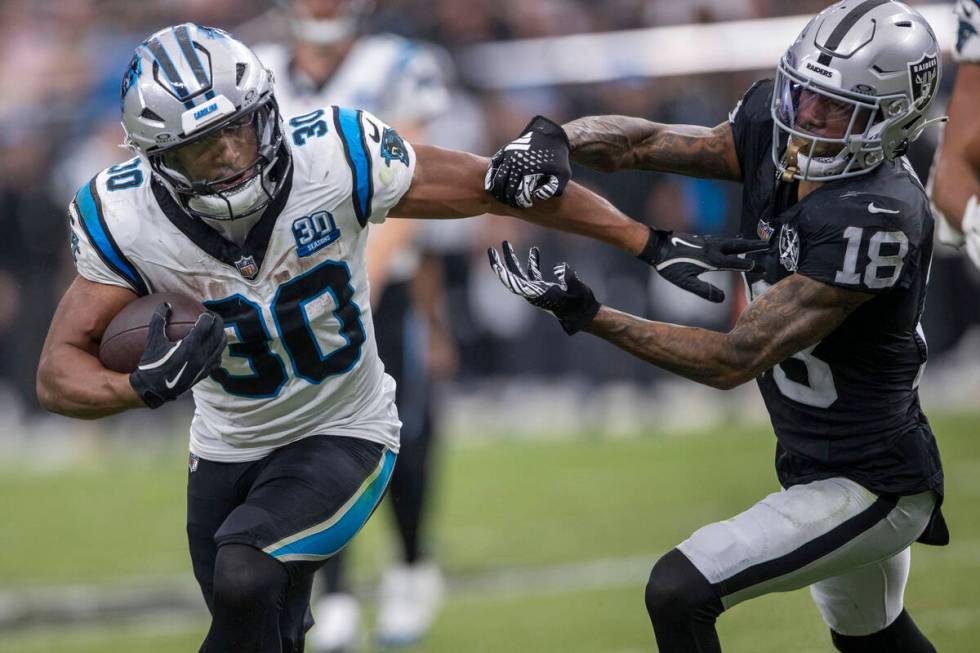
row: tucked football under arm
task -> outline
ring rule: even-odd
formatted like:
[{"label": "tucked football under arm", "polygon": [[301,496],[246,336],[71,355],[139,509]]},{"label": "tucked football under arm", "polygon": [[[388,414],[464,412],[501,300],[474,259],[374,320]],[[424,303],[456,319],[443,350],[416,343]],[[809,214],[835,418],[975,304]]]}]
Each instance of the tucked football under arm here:
[{"label": "tucked football under arm", "polygon": [[130,385],[128,374],[114,372],[103,367],[98,357],[99,343],[107,325],[121,309],[138,297],[135,293],[125,288],[93,282],[78,275],[62,298],[54,315],[44,344],[37,371],[36,388],[39,402],[46,410],[71,417],[93,419],[117,413],[130,408],[146,406]]},{"label": "tucked football under arm", "polygon": [[727,333],[650,321],[606,307],[602,308],[585,330],[656,366],[698,382],[721,389],[730,389],[755,378],[778,363],[821,340],[839,326],[856,309],[873,295],[828,285],[796,273],[773,286],[743,312],[733,329]]},{"label": "tucked football under arm", "polygon": [[603,198],[575,183],[570,183],[562,196],[551,201],[539,203],[528,209],[514,209],[496,201],[484,190],[484,179],[489,161],[485,158],[463,152],[423,145],[415,145],[416,164],[411,186],[389,213],[390,218],[458,218],[488,214],[508,215],[543,226],[596,239],[635,255],[643,251],[650,234],[648,227],[629,218]]}]

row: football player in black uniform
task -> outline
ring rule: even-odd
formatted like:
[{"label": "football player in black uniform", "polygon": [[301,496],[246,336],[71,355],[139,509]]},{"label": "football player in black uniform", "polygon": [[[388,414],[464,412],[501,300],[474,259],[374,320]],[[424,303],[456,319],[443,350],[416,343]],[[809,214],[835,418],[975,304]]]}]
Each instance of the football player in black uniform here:
[{"label": "football player in black uniform", "polygon": [[[814,17],[779,62],[775,78],[752,85],[725,123],[713,128],[663,125],[621,116],[582,118],[566,125],[572,159],[605,170],[642,168],[743,182],[742,231],[770,244],[758,270],[746,274],[752,302],[728,334],[647,321],[600,305],[566,263],[555,268],[557,283],[543,278],[536,248],[525,271],[506,242],[503,259],[491,249],[491,263],[505,287],[554,313],[569,334],[584,329],[658,366],[702,383],[727,389],[757,378],[777,437],[776,468],[782,488],[735,517],[700,529],[654,565],[645,599],[661,652],[720,652],[714,622],[723,610],[758,595],[808,586],[840,652],[929,652],[935,650],[902,607],[913,541],[941,544],[949,538],[938,508],[943,492],[943,472],[934,436],[918,402],[917,383],[928,352],[920,325],[935,227],[925,191],[902,155],[928,123],[925,113],[938,87],[941,53],[932,29],[916,11],[891,0],[837,3]],[[568,151],[518,156],[505,148],[493,158],[487,179],[487,190],[520,207],[551,194],[544,182],[557,175],[550,161],[561,161]]]}]

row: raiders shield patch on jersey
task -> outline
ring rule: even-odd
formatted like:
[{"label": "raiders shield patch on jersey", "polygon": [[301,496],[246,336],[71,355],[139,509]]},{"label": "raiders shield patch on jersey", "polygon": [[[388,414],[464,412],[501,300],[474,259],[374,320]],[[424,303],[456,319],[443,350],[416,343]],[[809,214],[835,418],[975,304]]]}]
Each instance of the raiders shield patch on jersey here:
[{"label": "raiders shield patch on jersey", "polygon": [[918,106],[925,104],[934,96],[939,78],[939,61],[937,55],[926,53],[919,61],[908,64],[913,103]]},{"label": "raiders shield patch on jersey", "polygon": [[794,228],[788,225],[783,225],[780,232],[779,239],[779,258],[780,262],[788,271],[793,272],[797,270],[800,248],[798,233]]}]

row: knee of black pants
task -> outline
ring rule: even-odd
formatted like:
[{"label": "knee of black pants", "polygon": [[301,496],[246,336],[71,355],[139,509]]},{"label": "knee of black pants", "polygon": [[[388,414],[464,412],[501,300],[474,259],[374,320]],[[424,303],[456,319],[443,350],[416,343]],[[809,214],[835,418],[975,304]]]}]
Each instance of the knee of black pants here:
[{"label": "knee of black pants", "polygon": [[723,610],[720,599],[711,584],[679,550],[673,549],[658,560],[650,574],[645,597],[647,610],[653,623],[691,622],[712,623]]},{"label": "knee of black pants", "polygon": [[936,653],[936,649],[921,632],[911,618],[907,611],[903,610],[893,623],[881,631],[864,636],[845,636],[831,630],[831,635],[835,648],[842,653]]},{"label": "knee of black pants", "polygon": [[238,544],[225,544],[218,549],[215,567],[213,586],[214,601],[225,606],[238,605],[251,609],[260,605],[268,605],[282,601],[289,584],[289,575],[284,565],[265,553],[248,545]]}]

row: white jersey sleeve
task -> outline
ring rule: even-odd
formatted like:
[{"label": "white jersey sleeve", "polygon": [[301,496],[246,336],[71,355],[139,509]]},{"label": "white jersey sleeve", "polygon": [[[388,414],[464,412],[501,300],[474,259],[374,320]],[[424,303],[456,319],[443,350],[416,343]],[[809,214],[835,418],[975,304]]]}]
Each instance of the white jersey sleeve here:
[{"label": "white jersey sleeve", "polygon": [[369,221],[378,223],[383,222],[391,208],[397,204],[410,187],[415,167],[415,154],[413,149],[394,129],[366,111],[335,107],[334,112],[335,125],[343,143],[345,157],[352,173],[352,193],[356,215],[363,226]]},{"label": "white jersey sleeve", "polygon": [[[140,295],[148,294],[148,289],[141,273],[125,254],[115,238],[106,218],[106,209],[103,198],[107,190],[104,181],[105,174],[101,173],[77,192],[68,209],[71,252],[78,274],[89,281],[128,288]],[[131,175],[137,170],[132,167]],[[113,168],[123,168],[124,164]]]},{"label": "white jersey sleeve", "polygon": [[957,0],[955,11],[958,21],[958,28],[956,45],[953,55],[954,60],[963,63],[980,63],[980,12],[980,0]]}]

